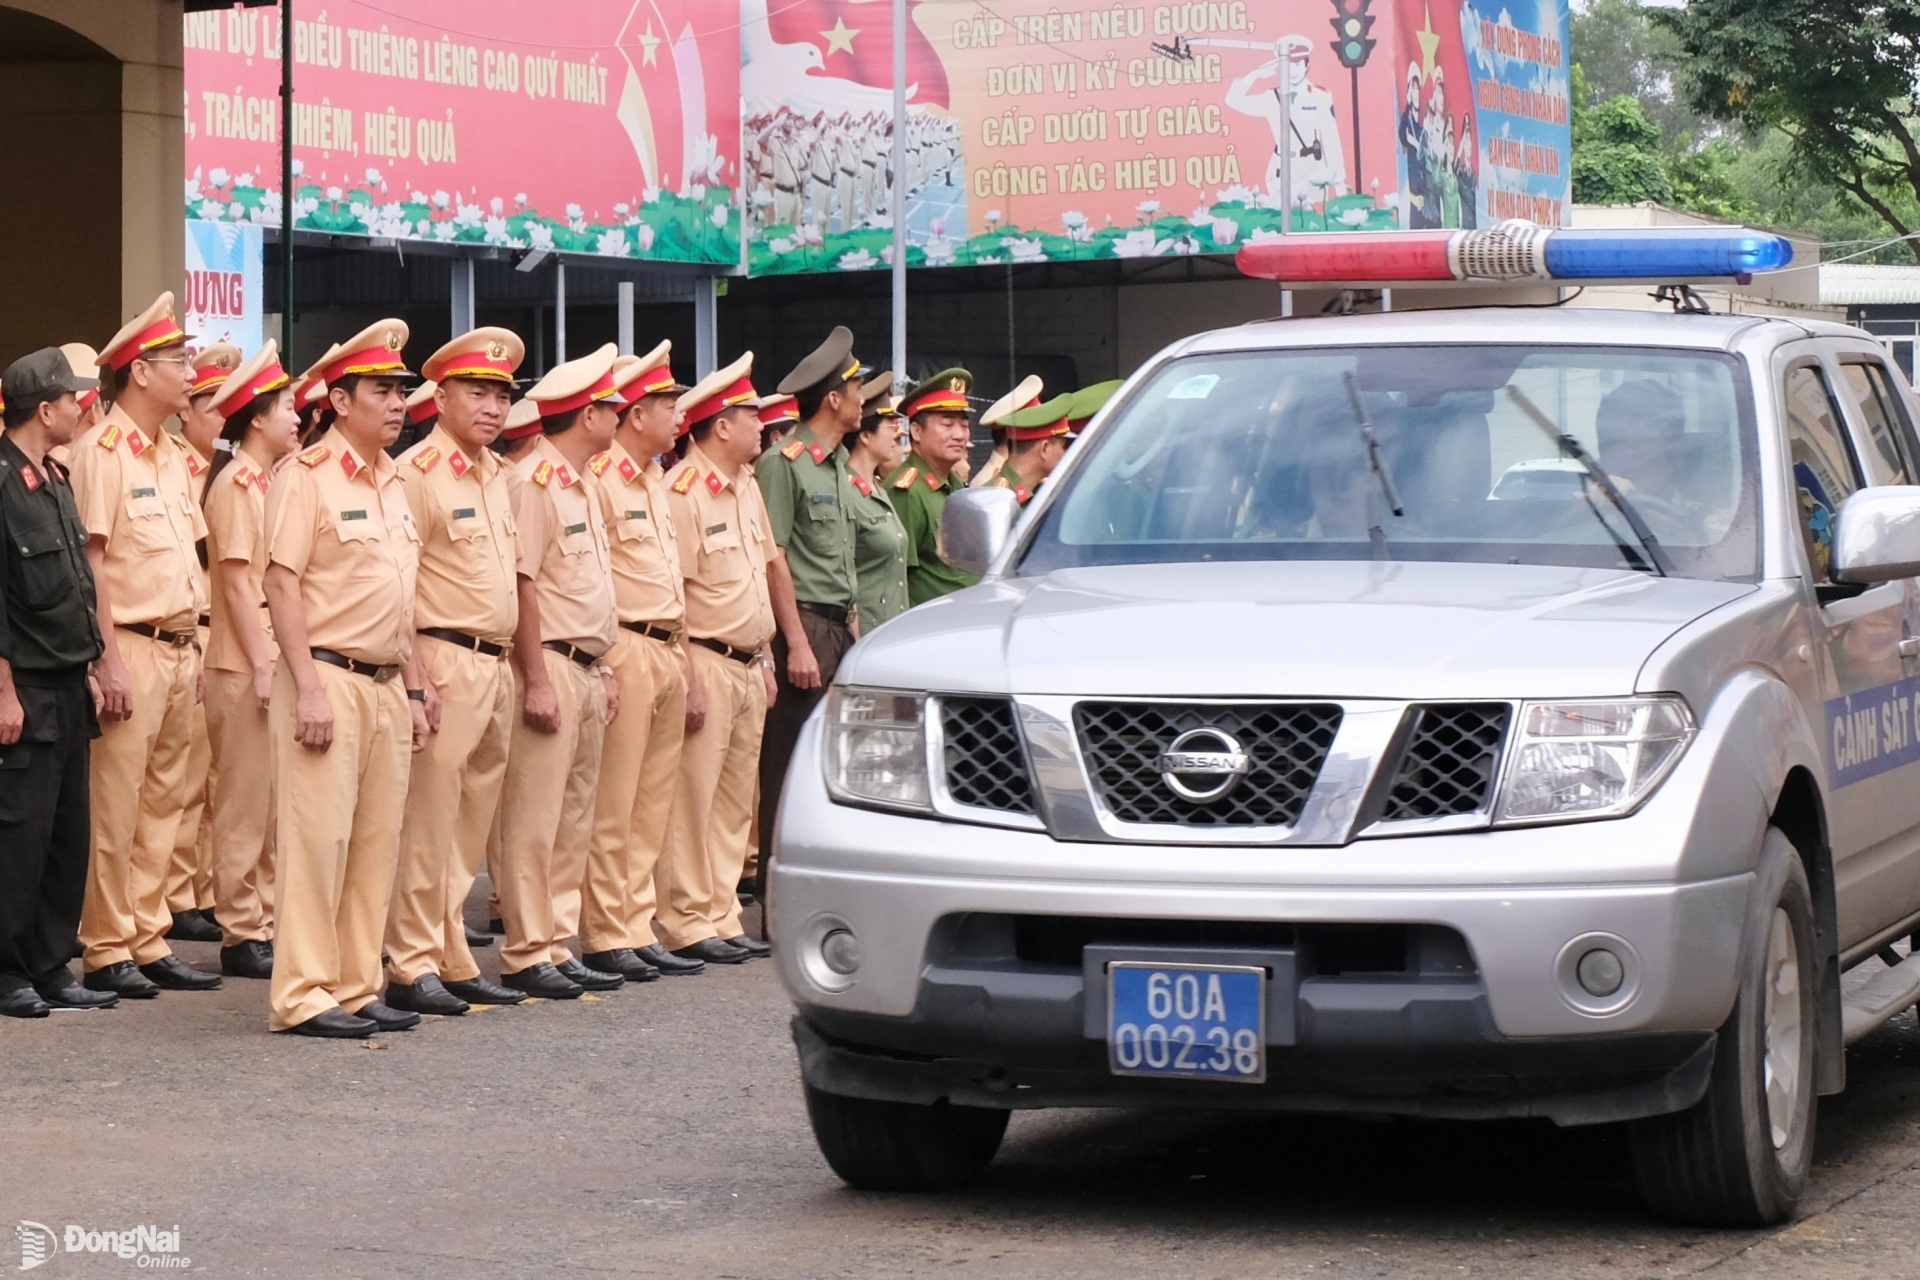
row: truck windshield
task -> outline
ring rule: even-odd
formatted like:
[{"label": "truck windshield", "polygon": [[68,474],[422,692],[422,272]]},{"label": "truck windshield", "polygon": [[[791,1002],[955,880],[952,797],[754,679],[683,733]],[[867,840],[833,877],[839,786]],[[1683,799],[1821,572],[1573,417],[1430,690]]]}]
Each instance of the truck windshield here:
[{"label": "truck windshield", "polygon": [[[1717,352],[1590,346],[1394,345],[1195,356],[1172,362],[1132,394],[1086,447],[1021,557],[1016,573],[1033,574],[1071,566],[1259,559],[1386,560],[1544,564],[1651,571],[1656,557],[1676,576],[1752,581],[1760,572],[1753,416],[1741,361]],[[1629,519],[1555,437],[1567,433],[1590,455],[1659,546],[1651,558]],[[1370,431],[1380,468],[1371,463],[1365,439]]]}]

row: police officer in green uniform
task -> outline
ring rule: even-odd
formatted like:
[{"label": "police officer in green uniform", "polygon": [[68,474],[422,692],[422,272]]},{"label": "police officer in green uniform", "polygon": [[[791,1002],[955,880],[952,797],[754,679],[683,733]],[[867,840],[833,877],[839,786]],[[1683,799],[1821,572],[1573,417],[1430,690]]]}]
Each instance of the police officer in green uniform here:
[{"label": "police officer in green uniform", "polygon": [[1123,380],[1115,379],[1095,384],[1072,393],[1070,405],[1067,412],[1069,432],[1076,438],[1123,384]]},{"label": "police officer in green uniform", "polygon": [[1064,457],[1071,438],[1069,431],[1069,413],[1075,398],[1072,394],[1064,394],[1042,404],[1006,415],[1001,421],[1007,437],[1009,455],[998,476],[991,482],[993,486],[1011,490],[1022,507],[1029,502],[1041,483],[1048,478]]},{"label": "police officer in green uniform", "polygon": [[99,732],[88,667],[103,653],[84,529],[63,467],[51,454],[72,444],[84,422],[77,396],[98,386],[96,379],[77,377],[59,348],[46,347],[14,362],[0,378],[5,430],[0,439],[0,1016],[45,1018],[52,1008],[108,1008],[118,1003],[117,993],[84,989],[67,965],[80,951],[77,932],[85,895],[90,843],[89,762],[91,741]]},{"label": "police officer in green uniform", "polygon": [[894,472],[905,453],[904,423],[890,397],[892,375],[888,372],[869,381],[863,389],[864,412],[858,433],[848,441],[850,483],[857,492],[851,504],[856,531],[856,558],[859,610],[863,628],[869,631],[909,608],[907,573],[907,533],[883,488],[884,478]]},{"label": "police officer in green uniform", "polygon": [[795,396],[799,427],[761,455],[754,466],[774,538],[786,555],[768,563],[768,587],[777,627],[771,646],[778,698],[767,714],[759,764],[760,797],[757,815],[762,853],[756,865],[755,886],[763,883],[780,792],[800,728],[831,682],[841,659],[858,635],[855,535],[844,437],[857,430],[862,416],[861,376],[867,371],[853,354],[853,334],[840,325],[777,385],[779,394]]},{"label": "police officer in green uniform", "polygon": [[968,393],[974,378],[963,368],[941,370],[912,389],[903,400],[899,411],[909,419],[913,449],[905,461],[886,481],[886,490],[908,534],[908,577],[910,605],[917,605],[976,583],[979,578],[951,567],[937,553],[938,530],[948,495],[965,486],[953,471],[965,458],[972,438]]}]

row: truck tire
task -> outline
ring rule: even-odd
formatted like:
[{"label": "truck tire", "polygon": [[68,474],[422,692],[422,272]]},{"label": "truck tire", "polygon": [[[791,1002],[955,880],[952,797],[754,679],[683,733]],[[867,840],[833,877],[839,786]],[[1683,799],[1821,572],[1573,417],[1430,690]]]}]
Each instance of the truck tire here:
[{"label": "truck tire", "polygon": [[872,1191],[919,1192],[953,1189],[976,1180],[993,1160],[1003,1138],[1010,1116],[1009,1111],[955,1106],[943,1100],[929,1105],[855,1098],[827,1093],[807,1084],[804,1097],[818,1147],[835,1173],[853,1188]]},{"label": "truck tire", "polygon": [[1734,1011],[1718,1033],[1715,1059],[1706,1095],[1687,1111],[1636,1122],[1630,1128],[1632,1154],[1640,1187],[1647,1204],[1660,1216],[1692,1225],[1747,1228],[1776,1224],[1790,1218],[1807,1184],[1817,1112],[1814,1070],[1816,976],[1818,972],[1811,894],[1803,866],[1781,831],[1768,829],[1761,866],[1784,848],[1786,873],[1747,958]]}]

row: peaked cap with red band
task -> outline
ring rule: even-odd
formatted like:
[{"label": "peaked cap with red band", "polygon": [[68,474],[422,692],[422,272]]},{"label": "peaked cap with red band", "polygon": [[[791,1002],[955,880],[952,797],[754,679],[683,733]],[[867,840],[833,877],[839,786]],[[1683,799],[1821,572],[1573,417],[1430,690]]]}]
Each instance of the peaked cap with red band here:
[{"label": "peaked cap with red band", "polygon": [[530,399],[523,398],[512,405],[506,417],[500,438],[507,440],[515,440],[538,434],[541,430],[541,418],[538,403]]},{"label": "peaked cap with red band", "polygon": [[95,382],[95,385],[79,393],[76,401],[84,411],[99,399],[99,388],[96,380],[101,362],[97,352],[87,344],[78,342],[61,344],[59,349],[66,358],[70,368],[76,377]]},{"label": "peaked cap with red band", "polygon": [[242,410],[257,396],[279,391],[289,385],[290,377],[278,360],[277,341],[269,339],[257,352],[231,372],[213,394],[210,407],[214,412],[226,417]]},{"label": "peaked cap with red band", "polygon": [[408,421],[416,426],[436,419],[439,415],[435,394],[438,389],[438,383],[432,380],[424,382],[406,397],[405,406]]},{"label": "peaked cap with red band", "polygon": [[783,423],[797,422],[799,418],[797,400],[792,395],[775,395],[761,399],[758,414],[763,427],[776,426]]},{"label": "peaked cap with red band", "polygon": [[1003,425],[1003,421],[1009,414],[1040,406],[1044,384],[1041,378],[1035,375],[1028,375],[1010,392],[996,401],[982,413],[979,420],[981,425],[990,428]]},{"label": "peaked cap with red band", "polygon": [[969,371],[956,367],[943,370],[926,379],[907,393],[900,406],[901,414],[909,418],[928,412],[970,413],[969,391],[974,378]]},{"label": "peaked cap with red band", "polygon": [[690,430],[692,426],[734,406],[743,405],[758,408],[758,397],[750,379],[754,355],[749,350],[731,364],[710,374],[677,399],[676,407],[684,416],[682,433]]},{"label": "peaked cap with red band", "polygon": [[622,408],[632,406],[648,395],[672,394],[676,397],[690,389],[676,380],[670,365],[671,340],[664,340],[644,356],[621,355],[615,360],[613,374],[616,391]]},{"label": "peaked cap with red band", "polygon": [[117,371],[125,367],[135,359],[161,348],[183,343],[189,338],[175,319],[173,292],[162,293],[148,308],[131,320],[109,340],[100,353],[99,364]]},{"label": "peaked cap with red band", "polygon": [[452,378],[462,377],[511,383],[525,353],[524,342],[510,330],[497,327],[480,327],[454,338],[433,353],[422,365],[421,376],[441,384]]},{"label": "peaked cap with red band", "polygon": [[302,411],[325,397],[327,389],[326,381],[323,375],[324,367],[333,360],[340,350],[339,344],[335,343],[296,380],[295,403],[296,410]]},{"label": "peaked cap with red band", "polygon": [[217,342],[192,357],[192,382],[189,392],[190,397],[214,392],[226,381],[228,377],[242,362],[242,353],[238,347],[229,342]]},{"label": "peaked cap with red band", "polygon": [[590,354],[554,367],[528,391],[526,398],[536,404],[542,418],[556,417],[598,402],[608,401],[611,408],[620,408],[620,402],[614,399],[616,391],[612,368],[619,352],[614,344],[608,343]]},{"label": "peaked cap with red band", "polygon": [[319,375],[329,386],[348,376],[409,377],[402,354],[409,335],[408,326],[401,320],[389,318],[375,323],[341,344],[323,360],[318,369]]},{"label": "peaked cap with red band", "polygon": [[1010,440],[1017,441],[1041,440],[1069,433],[1068,414],[1074,400],[1073,395],[1064,393],[1042,404],[1016,411],[1005,416],[1000,423]]}]

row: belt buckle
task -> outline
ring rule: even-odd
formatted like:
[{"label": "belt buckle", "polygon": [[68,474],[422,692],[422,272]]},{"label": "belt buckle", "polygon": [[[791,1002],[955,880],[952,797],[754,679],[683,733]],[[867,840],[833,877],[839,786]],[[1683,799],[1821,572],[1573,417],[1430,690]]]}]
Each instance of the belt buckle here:
[{"label": "belt buckle", "polygon": [[399,670],[398,666],[389,665],[387,666],[376,666],[372,673],[373,680],[377,683],[389,683],[397,676]]},{"label": "belt buckle", "polygon": [[194,643],[196,638],[191,632],[168,632],[168,643],[174,648],[184,648]]}]

